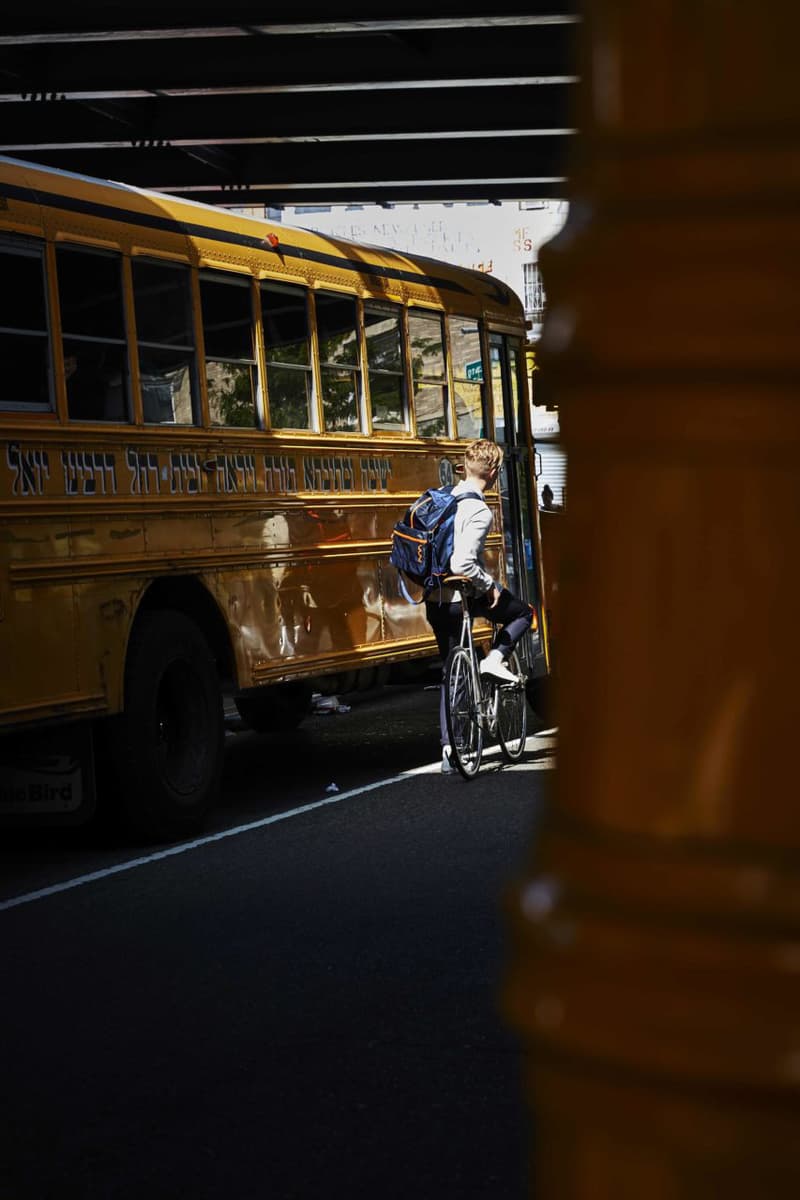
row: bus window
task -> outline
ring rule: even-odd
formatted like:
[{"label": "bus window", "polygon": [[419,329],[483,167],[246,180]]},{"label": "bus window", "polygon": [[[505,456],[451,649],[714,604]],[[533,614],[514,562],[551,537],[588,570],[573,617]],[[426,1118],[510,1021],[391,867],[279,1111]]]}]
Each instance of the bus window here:
[{"label": "bus window", "polygon": [[312,373],[310,348],[307,293],[303,288],[291,285],[262,283],[262,322],[267,363],[267,385],[271,427],[307,430],[313,428],[312,411]]},{"label": "bus window", "polygon": [[0,273],[3,283],[0,293],[0,357],[3,367],[0,377],[0,408],[7,410],[42,411],[52,409],[50,382],[50,361],[43,250],[39,244],[10,240],[0,242]]},{"label": "bus window", "polygon": [[458,316],[450,316],[449,322],[450,347],[451,351],[458,437],[471,439],[483,437],[485,427],[483,409],[483,383],[484,375],[478,323],[472,319]]},{"label": "bus window", "polygon": [[490,345],[490,376],[494,415],[494,440],[501,445],[505,445],[507,440],[506,421],[506,408],[504,398],[503,362],[502,351],[502,339],[498,338],[496,342]]},{"label": "bus window", "polygon": [[381,302],[365,302],[364,308],[370,397],[373,429],[394,431],[407,429],[404,370],[402,348],[403,340],[401,312],[398,306]]},{"label": "bus window", "polygon": [[435,313],[411,309],[408,314],[414,396],[417,432],[420,437],[443,437],[448,435],[447,412],[448,408],[442,316]]},{"label": "bus window", "polygon": [[133,262],[133,278],[140,376],[144,419],[146,423],[188,425],[198,422],[196,358],[189,269],[178,265],[136,258]]},{"label": "bus window", "polygon": [[523,368],[524,360],[520,352],[519,345],[513,339],[508,339],[511,415],[514,432],[514,444],[523,445],[525,441],[525,434],[522,409],[520,402],[520,372]]},{"label": "bus window", "polygon": [[514,339],[507,338],[505,342],[506,354],[508,362],[508,378],[504,378],[502,350],[503,342],[498,337],[492,336],[490,347],[491,382],[494,413],[495,431],[494,440],[500,445],[525,445],[525,437],[522,410],[520,404],[520,387],[519,372],[521,368],[521,357],[518,345]]},{"label": "bus window", "polygon": [[122,288],[121,256],[111,253],[62,245],[57,248],[57,269],[68,414],[71,419],[97,421],[127,421],[130,413],[128,359]]},{"label": "bus window", "polygon": [[257,428],[257,370],[254,349],[252,301],[250,279],[215,272],[201,275],[200,284],[205,352],[205,370],[211,425]]},{"label": "bus window", "polygon": [[315,295],[324,427],[328,431],[339,432],[358,431],[361,427],[359,377],[360,379],[358,329],[356,303],[354,298],[320,291]]}]

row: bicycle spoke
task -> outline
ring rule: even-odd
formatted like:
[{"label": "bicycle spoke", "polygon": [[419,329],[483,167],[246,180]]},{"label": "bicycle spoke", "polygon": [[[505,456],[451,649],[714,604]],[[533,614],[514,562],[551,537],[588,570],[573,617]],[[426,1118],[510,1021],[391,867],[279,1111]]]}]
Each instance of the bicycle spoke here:
[{"label": "bicycle spoke", "polygon": [[[525,689],[523,685],[500,684],[497,688],[497,732],[502,754],[507,761],[517,761],[521,756],[525,748],[527,729],[527,706]],[[520,675],[520,664],[515,652],[509,659],[509,668],[516,675]]]},{"label": "bicycle spoke", "polygon": [[479,769],[482,751],[482,731],[479,718],[478,699],[475,693],[474,678],[469,651],[457,646],[449,655],[445,669],[445,698],[447,723],[450,740],[452,760],[464,778],[472,778]]}]

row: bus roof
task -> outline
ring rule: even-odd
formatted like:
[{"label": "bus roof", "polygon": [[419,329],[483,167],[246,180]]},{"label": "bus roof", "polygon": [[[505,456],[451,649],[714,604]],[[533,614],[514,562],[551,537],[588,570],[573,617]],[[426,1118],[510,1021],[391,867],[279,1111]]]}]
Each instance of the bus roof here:
[{"label": "bus roof", "polygon": [[520,326],[525,318],[520,300],[509,286],[488,274],[419,255],[356,242],[235,213],[219,207],[118,182],[103,180],[0,155],[0,193],[7,205],[0,212],[0,228],[13,223],[31,229],[31,205],[42,210],[39,223],[42,236],[54,221],[43,212],[56,213],[56,221],[67,235],[71,227],[85,229],[87,222],[109,232],[109,221],[119,235],[125,226],[128,236],[118,239],[143,249],[142,229],[147,231],[146,246],[157,252],[181,250],[199,263],[217,251],[266,276],[284,276],[320,286],[349,285],[373,296],[401,294],[405,300],[437,301],[448,311],[484,315],[488,318]]}]

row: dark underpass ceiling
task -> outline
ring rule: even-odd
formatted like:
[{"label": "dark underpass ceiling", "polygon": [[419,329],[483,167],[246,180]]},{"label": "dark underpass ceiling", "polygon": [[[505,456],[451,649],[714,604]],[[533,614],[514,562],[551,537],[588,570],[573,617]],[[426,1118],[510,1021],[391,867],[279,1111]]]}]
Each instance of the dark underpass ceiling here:
[{"label": "dark underpass ceiling", "polygon": [[225,206],[476,200],[495,201],[561,197],[572,122],[578,1],[474,3],[439,0],[374,17],[374,4],[327,5],[324,16],[311,4],[218,3],[209,17],[201,6],[114,3],[63,5],[55,16],[26,15],[23,4],[0,20],[0,153]]}]

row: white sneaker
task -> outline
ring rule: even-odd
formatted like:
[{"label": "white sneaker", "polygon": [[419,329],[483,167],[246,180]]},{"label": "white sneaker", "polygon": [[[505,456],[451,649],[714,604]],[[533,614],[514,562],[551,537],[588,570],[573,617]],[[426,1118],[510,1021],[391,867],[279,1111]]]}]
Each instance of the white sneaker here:
[{"label": "white sneaker", "polygon": [[516,684],[520,681],[508,668],[499,650],[493,649],[480,663],[480,675],[488,675],[492,678],[508,684]]},{"label": "white sneaker", "polygon": [[442,748],[441,774],[446,775],[452,774],[456,771],[451,759],[451,749],[449,745],[447,745]]}]

